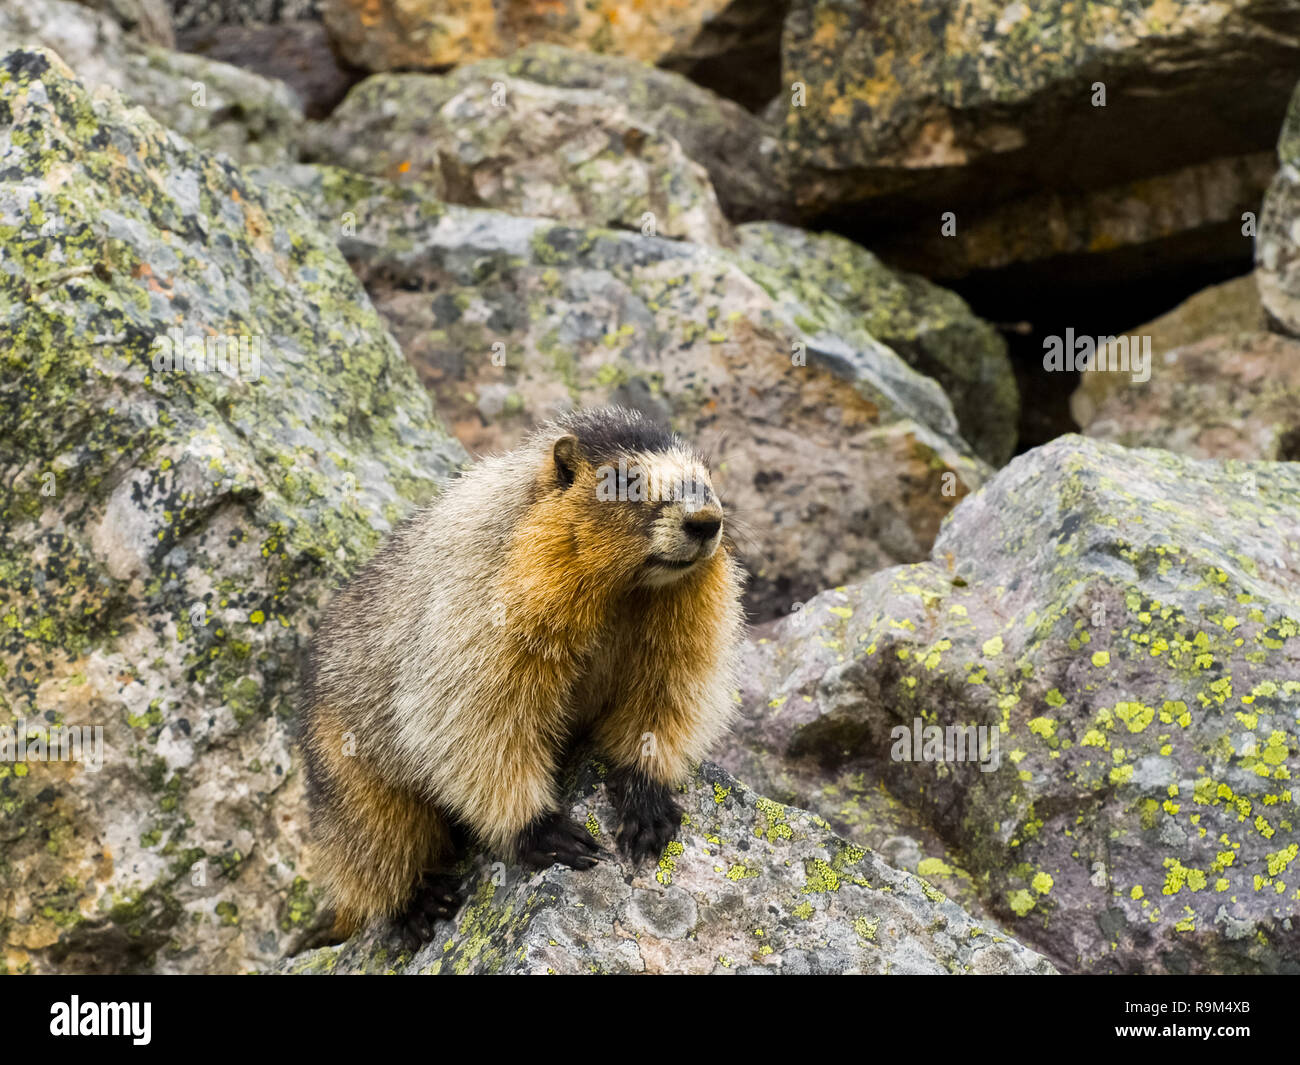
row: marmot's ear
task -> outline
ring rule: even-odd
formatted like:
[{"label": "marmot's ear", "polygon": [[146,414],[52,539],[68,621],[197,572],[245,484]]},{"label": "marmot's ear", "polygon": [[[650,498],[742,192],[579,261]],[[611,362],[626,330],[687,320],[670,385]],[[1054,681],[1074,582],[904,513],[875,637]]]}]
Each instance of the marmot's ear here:
[{"label": "marmot's ear", "polygon": [[557,479],[561,488],[566,489],[572,485],[576,477],[579,459],[578,439],[572,434],[563,436],[556,440],[553,446],[553,457]]}]

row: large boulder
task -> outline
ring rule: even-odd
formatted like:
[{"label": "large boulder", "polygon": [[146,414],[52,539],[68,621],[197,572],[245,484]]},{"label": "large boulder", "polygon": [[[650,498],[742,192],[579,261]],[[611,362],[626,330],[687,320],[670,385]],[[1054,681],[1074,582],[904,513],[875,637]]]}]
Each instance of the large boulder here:
[{"label": "large boulder", "polygon": [[275,163],[297,157],[292,143],[303,120],[302,107],[292,91],[283,83],[228,64],[163,48],[125,32],[115,19],[68,0],[23,0],[0,3],[0,49],[39,46],[54,50],[90,90],[114,88],[134,104],[144,107],[156,120],[204,149],[224,151],[240,162]]},{"label": "large boulder", "polygon": [[1234,273],[1246,258],[1272,165],[1268,157],[1300,64],[1300,41],[1292,0],[1233,0],[1211,4],[1195,0],[1107,0],[1082,6],[1067,1],[939,0],[921,5],[907,0],[794,0],[784,26],[782,92],[763,113],[775,124],[784,124],[795,219],[829,227],[871,246],[886,261],[942,282],[963,277],[1047,306],[1081,282],[1184,285],[1190,270],[1208,278]]},{"label": "large boulder", "polygon": [[778,223],[751,223],[738,228],[739,250],[745,270],[766,286],[775,299],[789,302],[791,315],[837,337],[883,342],[920,372],[938,381],[951,401],[963,436],[983,459],[997,466],[1007,461],[1014,449],[1019,411],[1018,390],[1004,340],[993,327],[975,316],[961,298],[919,276],[886,267],[875,255],[851,241],[832,234],[817,234]]},{"label": "large boulder", "polygon": [[428,185],[441,200],[473,206],[492,206],[512,213],[613,227],[712,244],[730,244],[732,238],[705,169],[690,159],[677,141],[637,118],[614,96],[602,90],[548,86],[480,66],[446,79],[416,74],[375,76],[358,85],[319,130],[309,155],[365,174]]},{"label": "large boulder", "polygon": [[[558,865],[536,874],[500,864],[471,871],[473,895],[454,921],[440,922],[430,943],[413,956],[399,953],[388,928],[375,926],[339,947],[323,948],[288,960],[276,968],[283,973],[329,974],[395,972],[408,974],[749,973],[822,974],[1051,974],[1048,960],[972,917],[922,879],[890,867],[879,855],[837,837],[820,817],[763,798],[715,766],[706,762],[678,797],[684,809],[682,829],[657,862],[634,870],[611,853],[591,871],[575,872]],[[609,849],[618,823],[595,765],[585,765],[573,789],[571,815]]]},{"label": "large boulder", "polygon": [[0,964],[6,971],[236,971],[272,961],[290,949],[314,921],[301,771],[290,742],[298,659],[322,601],[413,502],[429,497],[465,454],[437,425],[427,396],[333,242],[293,194],[253,183],[225,157],[201,152],[110,92],[93,97],[53,52],[27,49],[0,57],[0,511],[0,738],[39,751],[57,727],[102,729],[102,760],[0,760]]},{"label": "large boulder", "polygon": [[1268,190],[1260,220],[1260,231],[1256,246],[1256,272],[1262,304],[1274,328],[1294,336],[1300,336],[1300,85],[1296,85],[1277,144],[1277,153],[1280,166]]},{"label": "large boulder", "polygon": [[[598,89],[620,101],[636,118],[678,141],[691,159],[706,167],[727,218],[735,222],[787,218],[789,172],[778,128],[685,77],[620,56],[588,54],[553,45],[537,44],[528,46],[499,63],[510,75],[557,88]],[[465,77],[472,70],[492,71],[491,63],[465,68]]]},{"label": "large boulder", "polygon": [[1095,411],[1086,429],[1087,436],[1133,447],[1158,447],[1196,458],[1250,459],[1300,461],[1300,341],[1274,334],[1256,332],[1215,337],[1167,352],[1154,363],[1150,381],[1115,389]]},{"label": "large boulder", "polygon": [[794,792],[785,796],[843,825],[836,780],[852,770],[881,787],[950,843],[988,908],[1015,935],[1071,970],[1141,972],[1295,972],[1300,970],[1300,809],[1293,783],[1300,771],[1300,465],[1195,461],[1158,450],[1134,450],[1077,437],[1064,437],[1015,459],[953,513],[936,542],[931,562],[888,570],[861,584],[824,593],[752,646],[741,673],[746,719],[722,760],[728,766],[772,764],[769,776]]},{"label": "large boulder", "polygon": [[[667,216],[708,209],[714,195],[701,186],[711,182],[724,214],[734,222],[785,216],[785,159],[774,129],[735,104],[675,74],[620,57],[592,55],[553,45],[532,45],[507,58],[477,62],[444,74],[375,75],[356,87],[329,120],[314,128],[304,156],[390,179],[433,182],[446,199],[469,204],[490,204],[530,213],[642,228],[641,214],[628,209],[632,195],[661,199],[671,186],[675,203],[659,208],[658,232],[673,235]],[[489,182],[502,183],[499,174],[546,182],[535,194],[550,199],[550,209],[521,208],[522,188],[507,199],[505,190],[481,187]],[[563,203],[562,195],[587,209],[585,218]],[[695,163],[708,171],[704,182],[696,172]]]},{"label": "large boulder", "polygon": [[[1166,356],[1176,349],[1217,338],[1260,331],[1266,326],[1256,278],[1252,273],[1198,291],[1169,311],[1128,331],[1129,337],[1150,338],[1153,374],[1160,373]],[[1079,374],[1079,383],[1069,402],[1071,414],[1077,426],[1086,430],[1098,415],[1098,411],[1115,393],[1128,390],[1133,384],[1131,375],[1111,372],[1085,372]]]},{"label": "large boulder", "polygon": [[906,0],[794,0],[784,26],[782,83],[790,98],[778,101],[789,144],[801,168],[795,193],[810,210],[906,189],[918,199],[954,210],[964,201],[988,201],[990,188],[1004,200],[1034,189],[1083,189],[1164,173],[1198,162],[1263,150],[1272,144],[1300,62],[1300,36],[1281,28],[1283,9],[1273,0],[1099,2],[1082,7],[1060,0],[1007,4],[1001,0],[941,0],[924,6]]},{"label": "large boulder", "polygon": [[771,617],[824,586],[863,577],[881,566],[924,557],[943,517],[988,471],[962,439],[948,399],[934,381],[917,373],[885,345],[862,332],[840,338],[800,311],[797,293],[775,295],[747,272],[751,261],[724,249],[439,204],[420,186],[390,184],[333,168],[300,166],[264,172],[266,180],[296,183],[338,233],[341,246],[460,440],[475,454],[508,449],[536,424],[571,406],[619,402],[666,422],[711,452],[717,481],[734,518],[734,533],[751,575],[748,603],[757,618]]}]

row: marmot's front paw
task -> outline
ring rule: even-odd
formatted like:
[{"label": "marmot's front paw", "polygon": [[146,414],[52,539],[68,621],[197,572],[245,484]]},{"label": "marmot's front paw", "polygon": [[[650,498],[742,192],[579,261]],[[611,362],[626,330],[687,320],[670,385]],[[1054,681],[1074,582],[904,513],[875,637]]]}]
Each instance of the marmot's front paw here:
[{"label": "marmot's front paw", "polygon": [[557,862],[578,870],[589,869],[595,865],[601,852],[588,830],[558,812],[543,816],[523,833],[517,848],[520,861],[535,868],[545,868]]},{"label": "marmot's front paw", "polygon": [[423,876],[407,909],[398,922],[403,946],[413,953],[432,938],[434,921],[454,918],[463,900],[462,883],[460,877],[449,874],[430,872]]},{"label": "marmot's front paw", "polygon": [[647,858],[657,860],[680,828],[683,811],[673,798],[670,789],[637,773],[630,773],[613,783],[613,798],[621,818],[618,842],[620,849],[636,866]]}]

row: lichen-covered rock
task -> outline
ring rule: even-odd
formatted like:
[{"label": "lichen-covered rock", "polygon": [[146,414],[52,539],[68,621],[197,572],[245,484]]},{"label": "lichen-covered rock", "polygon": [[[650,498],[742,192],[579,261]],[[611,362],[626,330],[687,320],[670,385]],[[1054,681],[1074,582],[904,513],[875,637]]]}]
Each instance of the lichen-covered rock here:
[{"label": "lichen-covered rock", "polygon": [[[936,542],[932,562],[888,570],[859,585],[825,592],[751,648],[742,676],[746,719],[733,734],[747,754],[723,757],[730,766],[763,759],[786,761],[775,776],[795,786],[792,799],[839,822],[840,797],[825,788],[851,769],[878,783],[949,841],[987,906],[1012,934],[1071,969],[1088,971],[1294,972],[1300,969],[1300,810],[1293,784],[1300,770],[1300,465],[1207,462],[1065,436],[1014,460],[955,511]],[[983,742],[958,759],[958,728],[965,743]]]},{"label": "lichen-covered rock", "polygon": [[[723,768],[745,782],[757,793],[778,802],[815,809],[837,834],[875,851],[894,868],[919,875],[991,929],[1000,925],[989,913],[960,854],[942,838],[923,813],[898,800],[879,777],[856,766],[850,750],[837,751],[827,766],[817,759],[801,757],[791,745],[787,722],[795,729],[800,722],[789,718],[784,695],[775,694],[763,705],[768,693],[795,686],[789,672],[800,667],[782,654],[786,642],[780,620],[757,626],[743,654],[741,674],[749,679],[741,689],[748,700],[747,713],[716,755]],[[806,660],[812,670],[825,670],[825,661],[818,655]]]},{"label": "lichen-covered rock", "polygon": [[[1256,279],[1253,273],[1199,291],[1162,316],[1127,331],[1130,337],[1151,337],[1152,373],[1159,373],[1166,355],[1176,349],[1218,337],[1261,331],[1266,325]],[[1130,374],[1108,373],[1079,373],[1079,386],[1070,398],[1070,412],[1078,427],[1086,429],[1097,416],[1097,410],[1117,392],[1126,390],[1132,382]],[[1235,457],[1273,457],[1241,455]]]},{"label": "lichen-covered rock", "polygon": [[173,22],[178,30],[190,30],[225,25],[274,25],[286,22],[321,18],[321,0],[167,0],[172,10]]},{"label": "lichen-covered rock", "polygon": [[906,189],[944,211],[987,198],[992,187],[1002,200],[1035,188],[1084,189],[1160,174],[1212,158],[1247,154],[1271,146],[1300,62],[1293,6],[1270,0],[1138,0],[1108,0],[1082,5],[1056,0],[1031,3],[1000,0],[938,0],[924,5],[905,0],[793,0],[783,35],[783,114],[787,139],[798,160],[801,179],[792,186],[809,209]]},{"label": "lichen-covered rock", "polygon": [[823,331],[845,339],[866,336],[887,345],[916,369],[939,383],[952,402],[962,435],[982,458],[996,466],[1006,461],[1014,449],[1020,399],[1004,340],[991,326],[974,316],[961,298],[917,276],[891,269],[865,248],[834,234],[815,234],[783,224],[753,223],[740,227],[738,254],[748,261],[743,268],[767,287],[797,321],[815,335]]},{"label": "lichen-covered rock", "polygon": [[682,76],[620,56],[587,54],[554,45],[534,44],[503,60],[475,64],[454,76],[491,76],[494,69],[518,78],[560,88],[601,90],[621,103],[639,121],[678,141],[689,157],[706,168],[726,217],[734,222],[786,219],[790,214],[788,184],[790,180],[782,142],[777,128],[732,102]]},{"label": "lichen-covered rock", "polygon": [[415,74],[377,75],[357,86],[317,132],[310,153],[315,158],[367,174],[428,185],[444,201],[474,206],[490,206],[518,214],[613,227],[710,244],[728,244],[733,241],[705,169],[687,157],[680,143],[630,114],[617,98],[605,91],[547,86],[505,74],[496,66],[479,65],[446,78]]},{"label": "lichen-covered rock", "polygon": [[6,971],[241,970],[282,956],[311,922],[314,902],[304,858],[305,817],[300,774],[289,740],[298,657],[322,600],[395,521],[465,457],[434,420],[427,397],[330,237],[290,192],[257,186],[223,157],[199,151],[114,95],[94,99],[53,52],[28,49],[0,56],[0,395],[0,725],[42,742],[54,726],[102,728],[102,761],[0,760],[0,963]]},{"label": "lichen-covered rock", "polygon": [[124,32],[114,19],[67,0],[21,0],[0,4],[0,49],[39,46],[55,50],[90,90],[114,88],[134,104],[144,107],[156,120],[204,149],[224,151],[240,162],[275,163],[297,157],[292,142],[303,119],[300,103],[285,84],[233,66],[156,46]]},{"label": "lichen-covered rock", "polygon": [[1300,336],[1300,83],[1290,101],[1277,145],[1277,153],[1280,166],[1268,190],[1260,218],[1260,231],[1256,246],[1256,274],[1262,303],[1274,327],[1291,335]]},{"label": "lichen-covered rock", "polygon": [[1158,447],[1196,458],[1252,459],[1300,461],[1300,341],[1270,333],[1249,333],[1215,337],[1164,353],[1154,364],[1150,380],[1115,389],[1096,411],[1085,432],[1091,437],[1134,447]]},{"label": "lichen-covered rock", "polygon": [[[373,927],[340,947],[324,948],[281,962],[279,973],[316,974],[399,971],[407,974],[752,973],[825,974],[1051,974],[1055,970],[1045,958],[980,923],[922,879],[890,867],[880,856],[837,837],[820,817],[763,798],[707,762],[678,796],[685,811],[681,830],[656,864],[633,870],[612,854],[590,871],[576,872],[557,865],[537,874],[501,864],[473,871],[472,896],[454,921],[440,922],[431,942],[413,956],[397,953],[388,928]],[[608,850],[618,820],[599,782],[599,768],[589,764],[579,773],[571,812]]]},{"label": "lichen-covered rock", "polygon": [[224,25],[271,25],[291,21],[319,19],[321,15],[322,0],[168,0],[172,10],[174,24],[178,30],[189,30]]},{"label": "lichen-covered rock", "polygon": [[787,305],[746,273],[748,260],[723,249],[439,204],[419,186],[398,186],[333,168],[301,166],[265,173],[266,180],[297,183],[326,223],[339,227],[341,246],[436,399],[438,410],[472,454],[513,447],[532,426],[569,407],[615,402],[643,410],[711,451],[716,482],[734,517],[735,536],[751,575],[749,602],[757,617],[770,617],[828,584],[855,579],[887,564],[924,557],[943,517],[988,471],[961,438],[949,401],[935,382],[917,373],[887,347],[863,333],[846,339],[788,317]]}]

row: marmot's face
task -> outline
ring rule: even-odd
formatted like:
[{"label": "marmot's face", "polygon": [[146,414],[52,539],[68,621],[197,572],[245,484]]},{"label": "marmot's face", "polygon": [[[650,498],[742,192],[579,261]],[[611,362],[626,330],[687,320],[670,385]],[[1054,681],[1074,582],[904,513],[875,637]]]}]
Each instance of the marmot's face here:
[{"label": "marmot's face", "polygon": [[639,516],[646,531],[648,547],[639,582],[647,586],[661,586],[678,580],[714,554],[722,541],[723,509],[713,489],[707,468],[695,456],[679,451],[629,456],[627,478],[630,497],[634,495],[633,486],[639,477],[646,485],[645,497],[632,503],[643,510]]},{"label": "marmot's face", "polygon": [[[711,483],[709,471],[700,457],[684,447],[671,447],[661,451],[631,451],[605,456],[593,463],[582,456],[578,442],[571,435],[556,442],[554,454],[560,483],[569,482],[568,492],[580,497],[582,517],[575,531],[585,539],[598,539],[602,548],[635,565],[634,583],[651,588],[672,584],[698,568],[718,550],[723,534],[723,509]],[[587,505],[594,497],[596,522]]]}]

